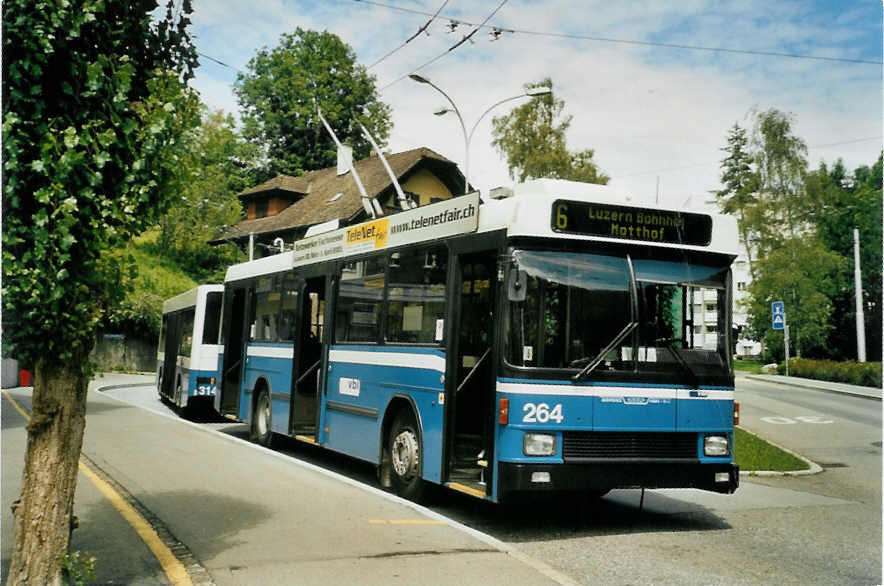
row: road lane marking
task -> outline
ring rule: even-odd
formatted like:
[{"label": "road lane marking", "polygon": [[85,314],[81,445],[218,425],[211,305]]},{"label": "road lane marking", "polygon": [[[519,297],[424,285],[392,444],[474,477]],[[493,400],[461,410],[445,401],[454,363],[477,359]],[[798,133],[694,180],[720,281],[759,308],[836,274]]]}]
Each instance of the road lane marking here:
[{"label": "road lane marking", "polygon": [[[84,462],[80,460],[78,464],[80,470],[111,503],[136,532],[148,547],[157,559],[167,577],[173,586],[192,586],[192,582],[184,566],[159,537],[151,525],[115,490]],[[18,412],[29,422],[30,416],[13,398],[5,389],[2,393]]]},{"label": "road lane marking", "polygon": [[410,525],[431,526],[446,525],[446,523],[440,520],[428,519],[394,519],[386,520],[372,519],[367,522],[377,525],[383,524],[398,525]]}]

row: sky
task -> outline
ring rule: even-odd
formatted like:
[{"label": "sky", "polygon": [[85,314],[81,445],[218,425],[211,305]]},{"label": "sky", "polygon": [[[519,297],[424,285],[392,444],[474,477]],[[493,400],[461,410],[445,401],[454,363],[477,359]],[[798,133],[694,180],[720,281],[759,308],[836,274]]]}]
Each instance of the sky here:
[{"label": "sky", "polygon": [[[491,118],[508,112],[526,98],[507,102],[481,117],[493,103],[523,93],[523,86],[550,77],[557,97],[565,101],[565,114],[573,117],[566,139],[570,151],[595,150],[594,160],[613,185],[630,193],[633,200],[687,208],[704,208],[720,185],[720,164],[729,129],[736,123],[751,130],[754,112],[774,108],[793,115],[793,132],[807,143],[810,168],[841,159],[849,170],[874,163],[882,147],[882,3],[878,0],[750,0],[731,2],[705,0],[655,1],[527,0],[216,0],[195,2],[192,29],[201,64],[193,84],[209,107],[238,114],[233,83],[259,49],[276,47],[281,35],[299,28],[331,31],[354,49],[358,59],[375,77],[381,100],[391,105],[393,125],[386,150],[397,152],[425,146],[464,166],[464,135],[455,115],[433,116],[448,101],[432,87],[412,81],[406,75],[417,70],[448,94],[461,113],[468,131],[476,124],[469,150],[470,183],[485,193],[492,187],[512,185],[503,156],[491,146]],[[425,31],[390,55],[438,12]],[[449,50],[484,21],[486,25],[455,49]]]}]

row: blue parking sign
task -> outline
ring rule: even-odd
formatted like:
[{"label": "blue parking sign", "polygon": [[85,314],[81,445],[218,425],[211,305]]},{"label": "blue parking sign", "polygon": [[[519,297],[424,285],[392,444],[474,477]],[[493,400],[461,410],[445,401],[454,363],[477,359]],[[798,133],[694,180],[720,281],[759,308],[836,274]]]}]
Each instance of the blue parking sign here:
[{"label": "blue parking sign", "polygon": [[774,330],[784,330],[785,326],[785,313],[784,302],[780,301],[776,301],[771,303],[772,315],[772,326]]}]

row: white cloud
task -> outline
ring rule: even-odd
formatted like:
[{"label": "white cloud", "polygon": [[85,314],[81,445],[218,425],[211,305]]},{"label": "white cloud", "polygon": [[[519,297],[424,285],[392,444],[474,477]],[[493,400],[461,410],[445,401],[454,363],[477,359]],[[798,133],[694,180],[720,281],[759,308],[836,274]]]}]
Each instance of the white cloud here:
[{"label": "white cloud", "polygon": [[[881,66],[654,47],[516,33],[490,43],[488,31],[480,31],[475,37],[422,71],[449,94],[463,114],[468,130],[488,105],[521,92],[523,84],[551,76],[573,122],[567,138],[572,149],[594,148],[599,166],[638,199],[653,200],[659,179],[661,201],[680,205],[690,196],[699,201],[718,186],[719,162],[728,129],[755,107],[793,112],[796,132],[811,147],[881,135]],[[824,1],[718,3],[701,0],[675,3],[645,2],[582,2],[575,0],[509,1],[489,23],[506,28],[619,39],[864,59],[881,59],[881,9],[870,3],[842,9],[840,4]],[[354,1],[241,3],[227,0],[198,6],[194,16],[199,50],[241,69],[258,48],[275,45],[281,35],[298,27],[332,31],[353,47],[362,63],[369,65],[412,35],[429,17]],[[384,90],[381,97],[393,107],[392,151],[427,146],[463,164],[463,134],[454,116],[433,117],[432,112],[446,100],[431,88],[405,79]],[[448,18],[440,18],[422,35],[372,69],[380,88],[444,53],[470,29],[462,24],[453,34],[444,32]],[[483,190],[509,182],[505,164],[490,145],[490,117],[508,112],[509,103],[491,113],[478,125],[470,146],[471,181]],[[230,110],[237,107],[229,87],[236,72],[207,63],[198,73],[197,85],[208,104]],[[809,149],[810,165],[843,157],[848,168],[873,163],[882,146],[880,140]],[[449,2],[442,14],[473,22],[482,21],[501,0]],[[434,13],[442,0],[422,0],[395,5]]]}]

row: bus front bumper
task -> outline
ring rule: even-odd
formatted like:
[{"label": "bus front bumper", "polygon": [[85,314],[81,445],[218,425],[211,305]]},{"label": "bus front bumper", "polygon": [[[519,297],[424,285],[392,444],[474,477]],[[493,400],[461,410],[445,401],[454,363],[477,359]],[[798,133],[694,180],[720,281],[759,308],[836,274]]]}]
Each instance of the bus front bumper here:
[{"label": "bus front bumper", "polygon": [[499,495],[503,498],[512,493],[574,492],[601,493],[618,488],[693,488],[722,493],[732,493],[739,487],[739,467],[732,463],[666,462],[618,462],[614,463],[558,464],[529,464],[499,463]]}]

